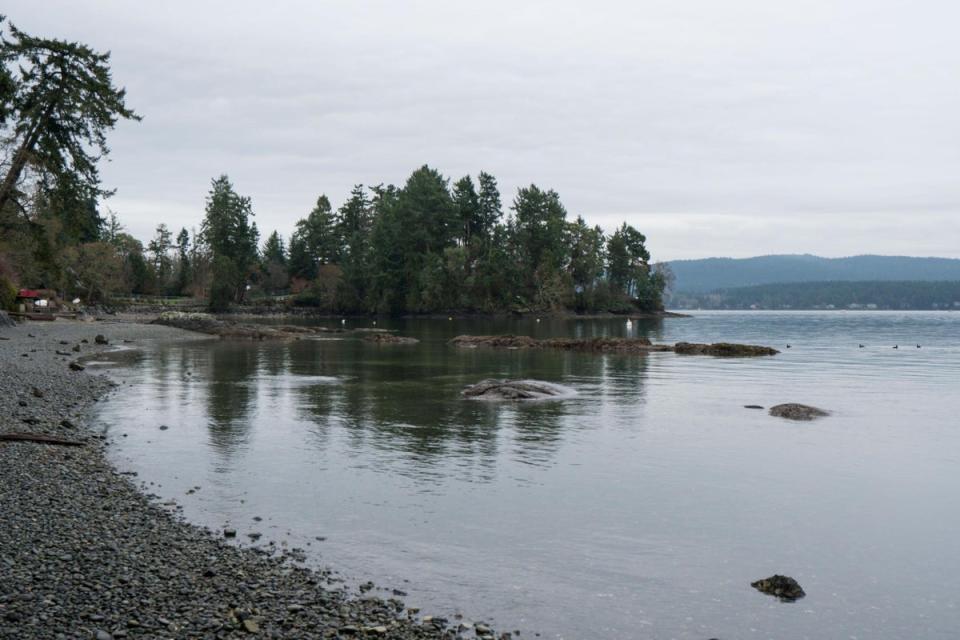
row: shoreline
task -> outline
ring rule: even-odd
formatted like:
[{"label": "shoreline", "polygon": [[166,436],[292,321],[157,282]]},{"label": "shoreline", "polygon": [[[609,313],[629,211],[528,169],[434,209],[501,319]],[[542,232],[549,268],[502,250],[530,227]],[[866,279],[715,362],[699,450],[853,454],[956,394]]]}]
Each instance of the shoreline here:
[{"label": "shoreline", "polygon": [[[276,554],[230,544],[216,532],[186,522],[109,463],[106,452],[111,443],[87,425],[93,406],[120,386],[102,374],[71,370],[69,365],[122,344],[135,348],[168,340],[205,340],[210,336],[167,327],[120,319],[94,322],[25,323],[0,333],[0,433],[29,432],[81,441],[84,446],[70,447],[24,442],[0,442],[0,510],[5,516],[0,532],[0,635],[21,638],[219,638],[293,638],[368,637],[406,639],[442,638],[458,635],[445,618],[418,615],[396,598],[383,599],[347,593],[329,569],[312,569],[300,565],[296,548]],[[479,624],[469,633],[485,639],[510,638]],[[102,333],[111,344],[96,344],[94,338]]]},{"label": "shoreline", "polygon": [[322,319],[326,320],[353,319],[392,319],[407,320],[428,319],[485,320],[510,318],[521,319],[606,320],[660,320],[670,318],[693,318],[691,314],[674,311],[619,313],[606,312],[588,313],[578,313],[570,311],[518,312],[483,313],[479,312],[443,312],[392,316],[384,314],[342,314],[318,311],[310,307],[258,307],[254,305],[237,306],[230,310],[221,312],[210,312],[206,304],[184,305],[158,305],[144,304],[118,308],[111,317],[135,322],[142,318],[153,318],[167,311],[174,311],[207,313],[219,319]]}]

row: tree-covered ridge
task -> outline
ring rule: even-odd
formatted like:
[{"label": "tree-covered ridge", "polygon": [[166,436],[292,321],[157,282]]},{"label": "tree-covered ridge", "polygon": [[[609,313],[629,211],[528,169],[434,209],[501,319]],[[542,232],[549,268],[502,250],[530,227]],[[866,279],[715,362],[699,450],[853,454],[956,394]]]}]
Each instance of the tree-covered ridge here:
[{"label": "tree-covered ridge", "polygon": [[960,310],[960,281],[829,281],[817,282],[782,283],[726,289],[704,294],[676,294],[671,302],[678,308],[733,309],[893,309],[899,310],[912,309],[920,310],[945,309]]},{"label": "tree-covered ridge", "polygon": [[702,293],[731,288],[777,283],[845,281],[960,281],[960,259],[900,256],[863,255],[838,258],[827,258],[811,255],[768,255],[748,258],[710,258],[694,260],[679,260],[670,262],[670,266],[676,277],[675,290],[681,293]]},{"label": "tree-covered ridge", "polygon": [[[212,297],[215,307],[222,308],[221,281],[227,279],[238,303],[251,291],[269,293],[295,291],[294,303],[336,313],[389,313],[484,312],[550,310],[603,311],[660,310],[665,277],[651,267],[644,235],[626,223],[608,237],[599,227],[589,227],[580,216],[571,222],[557,192],[532,185],[518,190],[508,211],[504,213],[495,177],[482,171],[475,181],[468,175],[452,183],[435,169],[424,166],[412,172],[404,185],[355,186],[346,201],[336,210],[326,195],[321,195],[308,215],[297,222],[286,247],[281,236],[274,230],[254,262],[249,244],[233,249],[211,242],[211,231],[224,214],[209,204],[223,199],[241,236],[255,231],[255,225],[242,222],[253,214],[248,200],[236,195],[225,176],[214,182],[200,239],[214,254]],[[217,257],[235,261],[235,270],[223,260]]]}]

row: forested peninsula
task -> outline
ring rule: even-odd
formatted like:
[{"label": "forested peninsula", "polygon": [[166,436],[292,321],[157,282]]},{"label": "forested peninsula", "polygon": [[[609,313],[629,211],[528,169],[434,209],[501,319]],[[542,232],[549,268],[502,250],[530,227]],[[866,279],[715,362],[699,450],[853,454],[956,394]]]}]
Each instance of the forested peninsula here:
[{"label": "forested peninsula", "polygon": [[392,314],[550,312],[660,312],[669,271],[652,266],[644,234],[625,223],[609,235],[578,216],[572,221],[557,192],[532,185],[518,189],[505,212],[496,178],[486,172],[451,180],[427,165],[414,170],[404,184],[356,185],[338,208],[323,194],[292,230],[272,230],[261,238],[251,198],[240,194],[226,174],[213,179],[205,202],[197,202],[197,225],[177,230],[161,223],[146,244],[125,231],[120,216],[105,205],[113,192],[102,185],[97,164],[109,153],[105,136],[120,121],[141,119],[126,103],[126,91],[113,85],[107,53],[98,53],[83,44],[33,37],[0,20],[6,28],[0,47],[0,138],[6,160],[0,185],[0,308],[14,309],[20,289],[45,290],[62,300],[91,304],[160,297],[204,303],[216,312],[238,305],[300,306],[337,314]]}]

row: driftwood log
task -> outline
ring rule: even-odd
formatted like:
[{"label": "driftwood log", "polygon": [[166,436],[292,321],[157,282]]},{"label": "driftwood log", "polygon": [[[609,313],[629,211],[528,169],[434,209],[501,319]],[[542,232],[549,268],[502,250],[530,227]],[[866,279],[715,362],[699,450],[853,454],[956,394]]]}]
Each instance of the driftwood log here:
[{"label": "driftwood log", "polygon": [[65,439],[38,433],[0,433],[0,441],[11,441],[28,442],[66,446],[83,446],[83,442]]}]

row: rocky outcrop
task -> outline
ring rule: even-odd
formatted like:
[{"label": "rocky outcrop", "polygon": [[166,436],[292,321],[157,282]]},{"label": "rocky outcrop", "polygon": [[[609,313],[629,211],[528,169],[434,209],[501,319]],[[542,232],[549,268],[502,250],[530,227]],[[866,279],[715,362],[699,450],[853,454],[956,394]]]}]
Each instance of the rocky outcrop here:
[{"label": "rocky outcrop", "polygon": [[718,357],[751,357],[776,355],[779,351],[770,347],[755,345],[728,343],[716,343],[710,344],[679,342],[674,345],[674,350],[677,354],[688,355],[708,355]]},{"label": "rocky outcrop", "polygon": [[494,336],[483,336],[462,335],[451,339],[450,344],[460,347],[487,347],[517,349],[552,349],[589,352],[634,352],[667,351],[672,349],[667,345],[653,345],[647,338],[611,338],[603,337],[583,339],[562,338],[537,339],[527,336],[504,335]]},{"label": "rocky outcrop", "polygon": [[705,344],[680,342],[675,345],[654,344],[645,338],[621,338],[601,337],[584,339],[560,338],[537,339],[527,336],[504,335],[498,336],[482,336],[461,335],[452,339],[449,343],[459,347],[488,347],[514,349],[554,349],[584,352],[619,353],[675,352],[686,355],[707,355],[721,357],[741,357],[775,355],[779,351],[769,347],[728,343]]},{"label": "rocky outcrop", "polygon": [[380,344],[401,344],[405,345],[416,344],[420,341],[411,337],[399,336],[384,332],[370,332],[364,334],[363,339],[365,341]]},{"label": "rocky outcrop", "polygon": [[795,403],[786,403],[771,407],[769,411],[769,415],[797,421],[809,421],[821,417],[829,416],[829,412],[819,408],[811,406]]},{"label": "rocky outcrop", "polygon": [[752,582],[751,586],[760,591],[778,598],[782,601],[791,602],[803,597],[806,595],[804,591],[794,578],[777,574],[766,578]]},{"label": "rocky outcrop", "polygon": [[8,315],[6,311],[0,310],[0,328],[7,327],[11,328],[17,326],[15,321]]},{"label": "rocky outcrop", "polygon": [[530,380],[500,380],[488,379],[470,386],[462,391],[462,395],[467,398],[497,400],[540,400],[571,395],[571,390],[561,386],[545,382]]},{"label": "rocky outcrop", "polygon": [[263,340],[268,339],[297,339],[301,337],[324,333],[343,333],[344,329],[334,329],[323,327],[292,325],[270,325],[246,324],[221,320],[208,313],[189,313],[169,311],[161,314],[151,323],[174,327],[195,332],[218,336],[222,338]]}]

